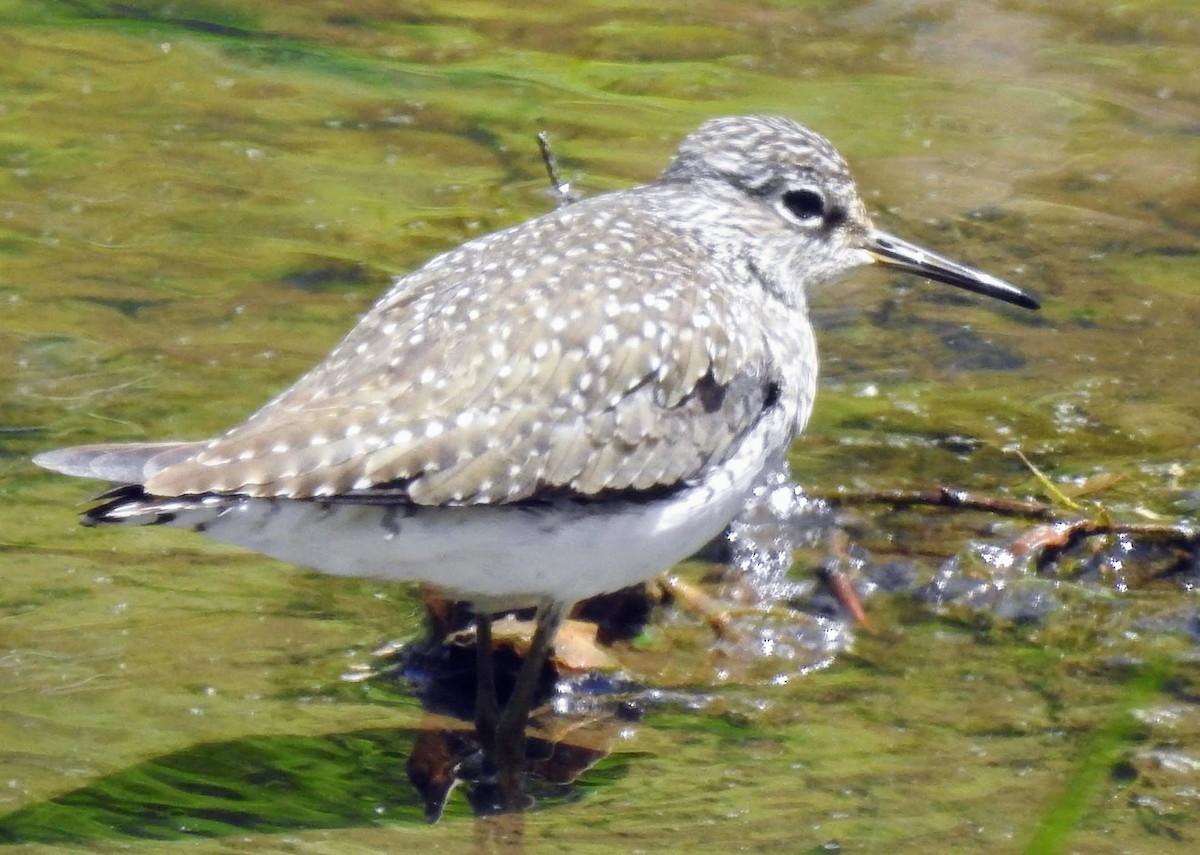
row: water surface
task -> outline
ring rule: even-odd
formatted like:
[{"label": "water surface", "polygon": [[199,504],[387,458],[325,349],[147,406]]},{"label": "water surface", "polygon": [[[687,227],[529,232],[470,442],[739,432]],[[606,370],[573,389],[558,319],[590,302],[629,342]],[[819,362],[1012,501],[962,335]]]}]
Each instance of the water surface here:
[{"label": "water surface", "polygon": [[[1191,3],[891,3],[397,4],[358,0],[342,4],[0,2],[0,357],[0,490],[0,839],[18,851],[457,851],[480,843],[465,804],[453,799],[441,824],[427,828],[402,770],[423,714],[403,688],[340,679],[384,640],[420,637],[423,613],[411,590],[317,576],[172,530],[79,530],[73,512],[92,487],[35,470],[32,453],[71,442],[207,436],[243,417],[323,355],[396,275],[469,237],[537,214],[552,206],[532,133],[549,130],[567,179],[591,193],[654,176],[684,133],[713,114],[782,112],[826,133],[847,157],[880,226],[1033,288],[1046,304],[1037,316],[951,294],[936,285],[864,272],[813,297],[825,375],[813,422],[791,458],[794,477],[814,494],[951,485],[1002,498],[1045,498],[1045,489],[1010,449],[1017,446],[1064,491],[1082,491],[1080,517],[1195,525],[1200,313],[1200,20]],[[915,578],[867,600],[878,634],[856,632],[852,650],[814,671],[779,656],[738,660],[692,616],[668,612],[638,644],[616,652],[637,681],[665,692],[572,792],[524,818],[526,847],[580,851],[768,851],[987,852],[1187,852],[1200,840],[1197,559],[1134,540],[1097,542],[1060,577],[987,561],[1030,523],[855,506],[846,512],[868,590],[888,560]],[[929,596],[939,575],[979,581],[980,596]],[[811,549],[792,571],[802,580],[821,556]]]}]

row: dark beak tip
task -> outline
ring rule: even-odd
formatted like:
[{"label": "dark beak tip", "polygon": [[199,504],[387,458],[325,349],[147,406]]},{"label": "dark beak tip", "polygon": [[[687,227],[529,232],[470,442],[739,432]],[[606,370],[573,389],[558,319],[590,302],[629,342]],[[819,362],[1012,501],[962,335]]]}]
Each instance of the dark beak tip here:
[{"label": "dark beak tip", "polygon": [[874,231],[868,249],[875,262],[883,266],[941,282],[1030,310],[1041,309],[1041,300],[1020,288],[977,269],[932,252],[887,233]]}]

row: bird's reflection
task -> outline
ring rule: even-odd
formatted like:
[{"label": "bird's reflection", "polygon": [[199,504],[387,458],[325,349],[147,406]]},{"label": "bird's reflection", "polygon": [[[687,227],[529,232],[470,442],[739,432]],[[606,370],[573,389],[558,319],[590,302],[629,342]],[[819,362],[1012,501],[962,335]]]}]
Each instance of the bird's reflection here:
[{"label": "bird's reflection", "polygon": [[[502,791],[502,778],[486,755],[472,724],[428,712],[423,718],[407,764],[408,778],[424,803],[426,819],[434,823],[440,818],[453,791],[461,786],[475,815],[482,817],[506,812],[510,803],[509,795]],[[612,712],[603,712],[587,715],[562,715],[546,708],[531,719],[524,772],[527,784],[525,793],[530,807],[537,798],[552,794],[567,796],[571,787],[583,773],[608,755],[628,724]]]},{"label": "bird's reflection", "polygon": [[[527,744],[518,769],[500,768],[474,725],[477,652],[468,607],[426,593],[425,599],[433,630],[429,642],[398,651],[391,673],[402,675],[416,686],[424,711],[406,768],[431,823],[440,819],[453,792],[461,788],[475,816],[486,817],[530,807],[540,800],[569,797],[573,785],[585,771],[610,754],[614,745],[638,718],[637,686],[616,675],[616,664],[602,643],[638,634],[653,604],[653,594],[642,585],[588,602],[560,631],[552,658],[543,668],[527,730]],[[493,622],[492,655],[498,699],[503,705],[512,689],[534,626],[520,614]]]}]

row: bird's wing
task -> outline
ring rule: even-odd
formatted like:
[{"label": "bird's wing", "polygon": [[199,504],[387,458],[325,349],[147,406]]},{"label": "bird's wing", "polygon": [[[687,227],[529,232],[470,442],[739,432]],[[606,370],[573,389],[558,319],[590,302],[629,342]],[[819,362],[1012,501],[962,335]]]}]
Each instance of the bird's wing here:
[{"label": "bird's wing", "polygon": [[655,223],[637,222],[611,212],[628,207],[584,202],[451,250],[398,282],[326,360],[251,417],[191,457],[150,475],[146,491],[162,496],[228,492],[254,496],[385,498],[430,505],[504,503],[563,493],[585,496],[616,490],[650,490],[677,485],[728,453],[772,401],[775,393],[761,330],[748,298],[723,281],[704,249]]}]

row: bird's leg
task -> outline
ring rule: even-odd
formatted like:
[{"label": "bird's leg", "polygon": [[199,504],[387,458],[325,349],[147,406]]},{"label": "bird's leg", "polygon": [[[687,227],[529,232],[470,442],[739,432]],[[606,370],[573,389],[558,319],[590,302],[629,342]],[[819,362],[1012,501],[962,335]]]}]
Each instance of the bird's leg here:
[{"label": "bird's leg", "polygon": [[566,604],[549,600],[539,606],[534,636],[511,693],[495,727],[491,754],[497,773],[499,787],[507,810],[518,811],[525,807],[522,782],[526,758],[526,728],[543,667],[548,658],[557,631],[566,613]]},{"label": "bird's leg", "polygon": [[476,628],[476,639],[477,675],[475,706],[475,724],[477,734],[486,753],[490,754],[494,749],[496,732],[500,718],[500,710],[496,689],[491,618],[486,612],[477,611],[475,618]]}]

